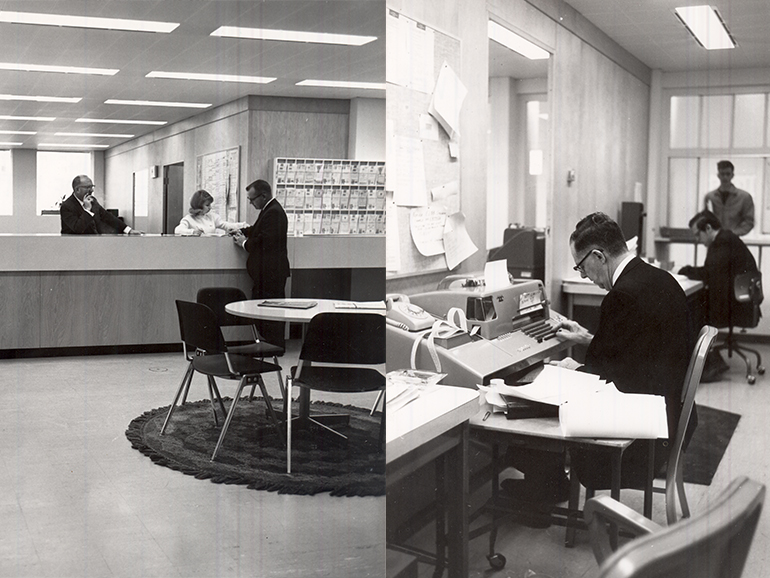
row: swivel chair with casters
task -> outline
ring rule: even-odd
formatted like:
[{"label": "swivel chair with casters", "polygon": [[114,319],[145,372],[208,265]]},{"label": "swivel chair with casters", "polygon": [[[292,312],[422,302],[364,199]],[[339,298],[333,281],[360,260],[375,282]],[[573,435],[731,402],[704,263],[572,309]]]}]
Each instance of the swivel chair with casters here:
[{"label": "swivel chair with casters", "polygon": [[761,375],[765,373],[765,369],[762,364],[761,357],[758,351],[740,344],[734,332],[735,326],[743,329],[756,327],[761,317],[760,305],[763,300],[761,272],[749,272],[734,276],[733,293],[734,301],[739,304],[749,304],[753,305],[748,312],[744,313],[747,308],[735,308],[730,310],[730,323],[726,339],[716,347],[716,351],[727,350],[729,359],[734,352],[745,361],[747,382],[752,386],[756,381],[756,377],[752,371],[751,361],[745,354],[750,353],[756,357],[756,372]]},{"label": "swivel chair with casters", "polygon": [[[260,359],[272,358],[272,363],[278,367],[277,374],[281,398],[285,397],[285,390],[282,371],[277,358],[285,354],[285,348],[268,343],[262,339],[253,320],[233,315],[226,311],[225,306],[230,303],[247,300],[245,293],[237,287],[207,287],[200,289],[197,293],[196,301],[209,307],[215,313],[219,327],[226,327],[247,326],[251,328],[254,342],[241,345],[228,346],[228,352],[233,353],[247,355]],[[250,401],[254,397],[255,387],[253,387],[250,396]]]},{"label": "swivel chair with casters", "polygon": [[[318,314],[311,319],[305,335],[297,366],[292,367],[287,381],[285,407],[290,408],[293,385],[306,390],[306,395],[311,390],[342,393],[359,393],[385,390],[386,376],[376,367],[385,365],[385,317],[377,313],[343,313],[329,312]],[[309,406],[302,407],[302,399],[299,418],[287,419],[287,473],[291,473],[291,442],[292,422],[298,419],[304,421],[306,425],[313,425],[341,439],[348,439],[345,435],[309,415]],[[380,446],[384,441],[385,412],[383,406],[379,436]]]},{"label": "swivel chair with casters", "polygon": [[[600,566],[598,576],[604,578],[739,578],[742,574],[763,506],[766,487],[743,476],[736,479],[714,500],[709,503],[703,512],[691,518],[663,528],[606,495],[593,498],[586,503],[585,519],[589,527],[592,548]],[[609,545],[608,524],[614,524],[636,537],[617,550]]]},{"label": "swivel chair with casters", "polygon": [[[214,460],[222,445],[244,388],[259,385],[270,417],[282,443],[286,444],[283,431],[266,390],[261,373],[277,371],[279,368],[273,364],[246,355],[234,354],[229,351],[214,312],[205,305],[177,300],[176,304],[179,318],[180,330],[186,357],[190,363],[171,404],[160,433],[163,435],[180,398],[184,391],[183,405],[195,371],[207,376],[212,404],[212,411],[214,411],[213,391],[226,418],[211,458]],[[238,380],[239,384],[228,411],[226,412],[215,381],[216,377],[232,380]],[[191,350],[195,354],[188,354]]]}]

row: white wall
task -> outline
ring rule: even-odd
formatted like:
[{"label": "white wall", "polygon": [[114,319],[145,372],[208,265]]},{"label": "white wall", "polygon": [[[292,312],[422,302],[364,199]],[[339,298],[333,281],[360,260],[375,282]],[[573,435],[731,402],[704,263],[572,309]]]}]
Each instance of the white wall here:
[{"label": "white wall", "polygon": [[362,160],[385,160],[385,99],[355,98],[350,101],[349,143],[348,158]]}]

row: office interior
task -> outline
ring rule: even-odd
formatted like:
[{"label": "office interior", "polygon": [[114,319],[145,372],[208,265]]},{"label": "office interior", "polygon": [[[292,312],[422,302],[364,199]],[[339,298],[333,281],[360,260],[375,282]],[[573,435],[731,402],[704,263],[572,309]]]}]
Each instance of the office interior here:
[{"label": "office interior", "polygon": [[[124,433],[129,422],[147,410],[169,405],[186,369],[174,300],[194,301],[201,287],[230,286],[252,293],[245,252],[228,236],[181,237],[172,235],[201,181],[201,160],[217,158],[234,208],[228,220],[254,222],[258,214],[248,203],[245,186],[258,178],[273,182],[276,157],[385,162],[384,2],[127,1],[4,2],[0,9],[4,53],[2,122],[3,192],[0,237],[3,328],[0,332],[3,394],[2,507],[4,523],[0,551],[0,576],[379,576],[384,572],[385,496],[338,498],[328,494],[294,495],[215,483],[158,466],[132,448]],[[383,299],[385,235],[363,234],[291,236],[287,242],[292,273],[286,296],[348,300]],[[71,181],[79,173],[92,177],[99,202],[144,235],[61,236],[57,202],[72,193]],[[225,26],[357,36],[358,45],[211,35]],[[170,32],[143,32],[93,27],[88,17],[177,24]],[[278,359],[285,376],[299,357],[302,327],[290,325],[285,356]],[[371,409],[377,395],[348,396],[322,393],[312,398]],[[13,22],[19,14],[74,16],[75,22],[52,25]],[[189,399],[206,399],[205,377],[194,377]],[[269,396],[281,398],[277,379],[265,375]],[[220,382],[223,397],[236,390]],[[228,335],[249,339],[249,331]],[[344,83],[316,86],[309,81]]]},{"label": "office interior", "polygon": [[[387,271],[386,294],[423,295],[421,303],[437,306],[440,283],[450,275],[471,278],[481,275],[488,259],[504,242],[505,231],[534,230],[544,238],[543,261],[518,266],[517,275],[530,281],[541,266],[543,284],[551,309],[566,315],[571,300],[564,287],[576,278],[567,240],[579,218],[600,210],[621,223],[633,211],[644,213],[638,232],[640,256],[675,270],[686,264],[702,264],[706,247],[663,236],[667,228],[686,230],[689,218],[701,209],[703,194],[717,187],[716,162],[724,158],[736,164],[735,186],[751,191],[756,209],[756,227],[744,237],[766,280],[769,259],[763,251],[768,238],[766,207],[769,193],[768,73],[767,42],[754,24],[769,21],[767,9],[749,1],[717,5],[742,50],[707,51],[698,45],[672,13],[681,2],[623,2],[534,0],[423,2],[388,0],[389,9],[457,41],[461,47],[453,68],[467,92],[461,108],[457,141],[460,205],[467,230],[479,250],[451,271],[445,267]],[[767,437],[761,425],[768,398],[760,375],[755,385],[748,385],[741,359],[734,357],[720,382],[701,385],[695,402],[741,414],[742,419],[711,486],[686,485],[695,513],[707,504],[740,473],[767,484],[768,466],[761,445]],[[471,539],[469,576],[525,576],[528,570],[549,576],[593,576],[597,569],[586,535],[579,532],[575,549],[564,548],[563,527],[535,530],[511,523],[500,531],[497,548],[509,560],[505,570],[494,570],[487,560],[487,536]],[[430,509],[432,471],[426,470],[428,493],[418,498],[417,485],[388,489],[388,539],[435,552]],[[550,54],[546,60],[526,60],[488,37],[489,21],[509,29]],[[767,550],[767,516],[762,516],[743,576],[762,576]],[[744,337],[766,355],[770,329],[766,315]],[[588,326],[597,321],[596,307],[574,306],[573,316]],[[472,510],[477,511],[489,495],[488,484],[471,496]],[[641,511],[639,492],[623,492],[622,501]],[[409,364],[408,347],[400,347],[392,368]],[[479,360],[477,380],[486,382],[496,375]],[[666,521],[659,501],[653,509],[653,519]],[[433,568],[420,562],[419,576],[428,576]],[[427,354],[420,369],[434,370]],[[472,376],[462,375],[465,387],[473,387]]]}]

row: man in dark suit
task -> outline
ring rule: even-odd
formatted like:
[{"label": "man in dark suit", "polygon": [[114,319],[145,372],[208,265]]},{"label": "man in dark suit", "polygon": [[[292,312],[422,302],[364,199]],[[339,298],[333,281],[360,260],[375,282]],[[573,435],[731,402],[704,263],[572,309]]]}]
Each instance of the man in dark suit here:
[{"label": "man in dark suit", "polygon": [[[689,226],[697,240],[708,248],[703,267],[687,266],[680,269],[679,273],[693,279],[701,280],[707,288],[707,318],[710,325],[720,328],[729,326],[731,318],[735,326],[748,325],[753,318],[753,306],[752,302],[740,303],[734,299],[733,283],[736,276],[745,273],[758,271],[755,259],[745,244],[733,231],[723,228],[717,216],[710,211],[704,210],[695,215],[689,222]],[[729,367],[721,357],[718,351],[712,351],[708,357],[702,381],[714,381]]]},{"label": "man in dark suit", "polygon": [[122,221],[105,210],[97,201],[93,194],[94,186],[92,181],[87,175],[79,175],[74,178],[72,184],[73,192],[60,206],[61,234],[129,234],[142,235],[141,231],[133,230]]},{"label": "man in dark suit", "polygon": [[[558,336],[588,347],[583,365],[567,357],[560,365],[596,374],[613,383],[620,392],[659,395],[665,397],[670,437],[675,435],[681,408],[681,394],[694,340],[689,329],[685,294],[677,281],[666,271],[653,267],[628,251],[621,228],[604,213],[594,213],[580,220],[570,238],[570,249],[576,265],[574,269],[608,292],[602,301],[598,329],[594,335],[574,321],[565,321],[559,324]],[[535,495],[543,500],[559,501],[568,495],[562,456],[541,456],[535,460],[532,455],[517,456],[513,451],[513,466],[525,473],[525,483],[516,488],[517,493]],[[571,452],[571,465],[583,485],[595,489],[609,489],[611,482],[611,466],[606,454],[588,449]],[[625,487],[642,487],[646,477],[648,452],[645,444],[634,443],[622,454],[621,485]],[[656,466],[659,470],[668,457],[668,441],[659,440],[655,453]]]},{"label": "man in dark suit", "polygon": [[[291,275],[287,253],[287,238],[288,220],[284,209],[273,196],[270,184],[263,180],[257,180],[246,187],[249,203],[261,212],[254,225],[234,234],[234,242],[248,251],[247,270],[253,282],[251,299],[278,298],[285,298],[286,279]],[[265,341],[278,346],[285,347],[284,322],[274,322],[260,321],[257,325],[260,333]]]}]

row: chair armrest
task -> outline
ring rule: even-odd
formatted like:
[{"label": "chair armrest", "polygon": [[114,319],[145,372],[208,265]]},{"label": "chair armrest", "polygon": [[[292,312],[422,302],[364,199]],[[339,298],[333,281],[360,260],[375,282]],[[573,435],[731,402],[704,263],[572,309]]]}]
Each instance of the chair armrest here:
[{"label": "chair armrest", "polygon": [[644,535],[660,530],[660,526],[630,508],[606,495],[602,495],[589,499],[584,506],[584,519],[589,528],[590,539],[596,560],[600,564],[614,552],[610,544],[610,535],[607,524],[614,523],[621,529],[628,531],[636,536]]}]

